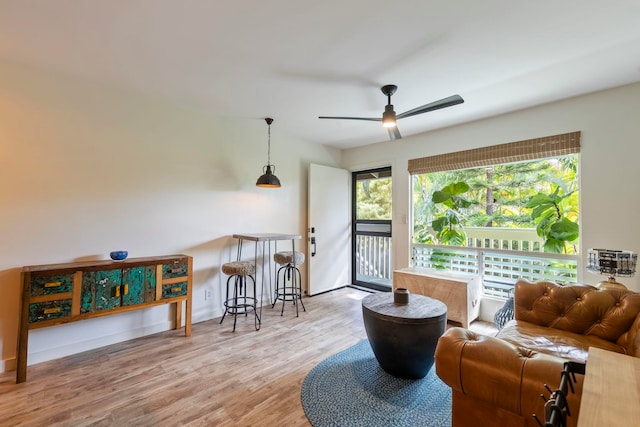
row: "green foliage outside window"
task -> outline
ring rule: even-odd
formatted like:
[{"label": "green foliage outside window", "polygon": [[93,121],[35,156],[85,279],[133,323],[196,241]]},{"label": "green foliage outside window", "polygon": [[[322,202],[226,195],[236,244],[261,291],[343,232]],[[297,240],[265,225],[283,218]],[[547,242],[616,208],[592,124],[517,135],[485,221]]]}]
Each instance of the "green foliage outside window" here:
[{"label": "green foliage outside window", "polygon": [[391,220],[392,193],[391,195],[392,180],[390,176],[385,178],[375,178],[358,180],[356,184],[356,218],[362,220]]},{"label": "green foliage outside window", "polygon": [[545,240],[545,252],[568,253],[577,253],[579,197],[577,173],[578,156],[570,156],[558,159],[550,159],[531,162],[506,164],[489,167],[416,175],[413,181],[414,243],[443,244],[463,246],[466,240],[464,227],[499,227],[536,229],[538,235]]},{"label": "green foliage outside window", "polygon": [[432,196],[432,202],[435,204],[442,204],[444,211],[441,215],[432,221],[432,228],[436,233],[435,237],[443,244],[462,246],[466,243],[466,235],[462,226],[463,220],[463,212],[474,203],[463,196],[470,190],[470,186],[464,182],[456,182],[445,186],[440,190],[435,191]]},{"label": "green foliage outside window", "polygon": [[577,223],[570,220],[566,214],[573,212],[572,207],[564,201],[572,196],[573,192],[561,195],[559,185],[552,194],[547,194],[539,193],[532,197],[525,207],[532,209],[532,217],[536,225],[536,230],[538,235],[545,239],[544,246],[544,251],[559,253],[566,252],[565,247],[567,242],[577,241],[579,234],[579,228]]}]

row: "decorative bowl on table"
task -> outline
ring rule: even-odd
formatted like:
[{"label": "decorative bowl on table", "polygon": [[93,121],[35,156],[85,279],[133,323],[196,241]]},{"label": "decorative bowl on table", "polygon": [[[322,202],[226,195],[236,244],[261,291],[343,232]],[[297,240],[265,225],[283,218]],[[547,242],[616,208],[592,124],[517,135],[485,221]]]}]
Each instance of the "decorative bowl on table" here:
[{"label": "decorative bowl on table", "polygon": [[109,253],[112,260],[119,261],[126,259],[128,255],[128,251],[113,251]]}]

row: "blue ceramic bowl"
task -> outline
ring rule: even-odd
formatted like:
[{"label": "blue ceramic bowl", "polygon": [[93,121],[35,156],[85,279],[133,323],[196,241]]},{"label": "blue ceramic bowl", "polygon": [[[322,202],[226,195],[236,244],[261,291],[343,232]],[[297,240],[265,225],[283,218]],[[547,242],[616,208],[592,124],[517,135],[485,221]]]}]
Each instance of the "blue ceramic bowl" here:
[{"label": "blue ceramic bowl", "polygon": [[128,255],[128,251],[112,251],[114,252],[110,252],[110,258],[117,261],[126,259]]}]

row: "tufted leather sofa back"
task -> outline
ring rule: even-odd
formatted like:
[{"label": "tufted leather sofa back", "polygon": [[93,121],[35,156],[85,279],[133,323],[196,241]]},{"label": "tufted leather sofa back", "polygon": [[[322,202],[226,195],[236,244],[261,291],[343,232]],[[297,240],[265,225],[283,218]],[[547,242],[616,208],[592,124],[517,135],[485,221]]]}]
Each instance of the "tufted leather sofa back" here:
[{"label": "tufted leather sofa back", "polygon": [[531,323],[584,335],[592,335],[619,344],[627,349],[627,354],[640,357],[640,294],[629,290],[608,288],[600,289],[587,285],[559,285],[545,280],[533,283],[520,279],[515,285],[514,301],[515,319]]}]

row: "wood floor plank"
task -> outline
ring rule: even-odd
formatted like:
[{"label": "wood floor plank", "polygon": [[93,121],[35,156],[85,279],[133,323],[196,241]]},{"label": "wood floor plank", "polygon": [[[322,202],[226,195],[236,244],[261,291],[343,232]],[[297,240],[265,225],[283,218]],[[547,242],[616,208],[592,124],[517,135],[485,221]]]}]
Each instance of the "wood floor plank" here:
[{"label": "wood floor plank", "polygon": [[360,301],[368,293],[350,288],[345,288],[304,299],[306,310],[296,319],[294,306],[285,308],[284,316],[280,317],[280,307],[264,306],[262,330],[255,331],[252,318],[238,318],[236,333],[232,332],[233,319],[226,319],[221,326],[218,319],[194,324],[191,337],[185,337],[182,330],[173,330],[30,366],[27,383],[15,384],[15,372],[0,374],[0,425],[5,426],[183,426],[271,426],[288,427],[309,426],[300,401],[301,385],[306,375],[317,363],[365,338]]}]

